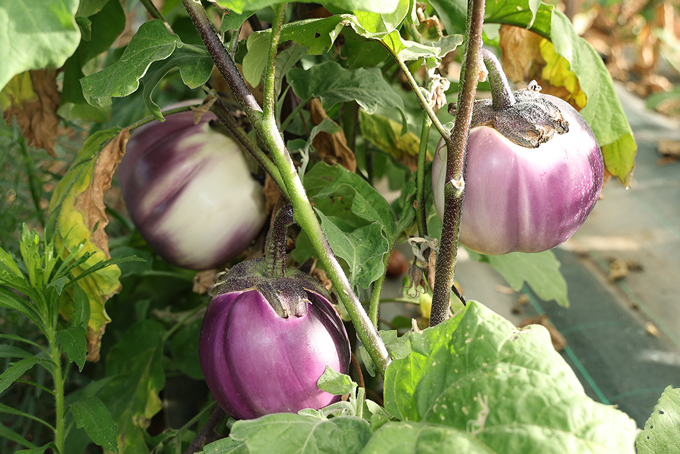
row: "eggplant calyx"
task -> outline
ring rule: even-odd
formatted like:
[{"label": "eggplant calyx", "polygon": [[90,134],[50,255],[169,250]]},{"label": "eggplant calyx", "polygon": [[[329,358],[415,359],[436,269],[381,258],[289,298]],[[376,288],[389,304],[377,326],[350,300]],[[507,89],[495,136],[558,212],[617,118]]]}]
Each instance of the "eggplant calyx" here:
[{"label": "eggplant calyx", "polygon": [[[497,58],[484,48],[481,52],[484,64],[488,72],[488,77],[491,87],[492,99],[476,100],[474,104],[471,127],[480,126],[488,126],[494,128],[511,141],[526,148],[536,148],[549,141],[557,134],[563,134],[569,132],[569,123],[564,117],[559,107],[548,98],[539,94],[541,88],[536,81],[531,81],[526,89],[517,90],[513,93],[510,89],[507,79]],[[450,104],[449,113],[455,116],[455,104]]]}]

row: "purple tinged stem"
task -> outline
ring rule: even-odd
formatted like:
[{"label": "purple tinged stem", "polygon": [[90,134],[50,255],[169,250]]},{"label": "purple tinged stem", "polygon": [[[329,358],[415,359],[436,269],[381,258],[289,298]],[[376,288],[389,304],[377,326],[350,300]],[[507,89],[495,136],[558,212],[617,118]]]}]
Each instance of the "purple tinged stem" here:
[{"label": "purple tinged stem", "polygon": [[451,288],[453,284],[464,193],[464,181],[463,172],[479,72],[480,63],[480,51],[482,44],[482,30],[485,4],[483,0],[468,0],[468,7],[466,31],[467,41],[458,100],[456,120],[451,138],[447,143],[447,164],[445,194],[445,207],[440,248],[437,257],[430,326],[435,326],[448,318]]},{"label": "purple tinged stem", "polygon": [[294,222],[292,205],[288,204],[280,209],[276,215],[268,241],[266,253],[266,274],[272,278],[283,278],[287,269],[286,250],[286,235],[288,227]]}]

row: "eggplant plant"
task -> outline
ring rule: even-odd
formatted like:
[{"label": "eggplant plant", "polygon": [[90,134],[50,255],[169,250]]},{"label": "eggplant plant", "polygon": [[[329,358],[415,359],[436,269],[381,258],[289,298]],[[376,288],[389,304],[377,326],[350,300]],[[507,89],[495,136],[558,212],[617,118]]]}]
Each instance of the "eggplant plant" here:
[{"label": "eggplant plant", "polygon": [[[50,0],[24,9],[0,5],[11,42],[0,70],[0,104],[7,119],[18,118],[3,137],[50,150],[69,170],[55,165],[43,178],[30,171],[23,191],[32,195],[36,231],[0,251],[0,307],[3,317],[23,314],[39,330],[2,333],[5,370],[0,375],[3,404],[2,450],[82,454],[93,443],[115,453],[207,452],[213,453],[308,452],[635,453],[637,426],[624,412],[589,399],[573,370],[553,348],[545,328],[534,325],[520,330],[475,300],[451,314],[452,293],[459,242],[488,254],[551,249],[581,226],[598,198],[605,170],[625,184],[630,181],[636,144],[606,69],[596,52],[576,34],[568,19],[551,5],[522,0],[430,2],[331,0],[313,4],[225,0],[168,2],[101,0]],[[552,70],[562,78],[573,78],[586,102],[579,113],[561,100],[539,94],[535,83],[513,94],[490,50],[500,50],[491,30],[499,24],[530,29],[559,57]],[[428,329],[388,330],[379,313],[388,262],[395,245],[409,239],[417,254],[407,282],[432,298]],[[67,140],[43,145],[59,132],[35,127],[35,98],[82,143],[76,157],[69,157]],[[206,269],[234,260],[245,247],[248,258],[218,276],[205,296]],[[267,209],[242,158],[242,149],[262,168]],[[271,225],[268,246],[253,240],[273,207],[286,206]],[[643,435],[663,442],[677,442],[677,432],[652,423]],[[189,398],[192,415],[171,425],[173,399]],[[528,283],[563,280],[556,267],[522,277]],[[375,188],[384,177],[400,195],[391,203]],[[474,101],[488,76],[493,101]],[[525,145],[532,144],[548,162],[543,170]],[[200,96],[200,105],[160,108]],[[520,181],[541,198],[521,197]],[[453,59],[460,61],[460,75],[446,73]],[[40,199],[42,187],[52,190],[47,208]],[[678,410],[670,389],[662,405]],[[528,177],[551,171],[558,173],[535,182]],[[546,205],[556,209],[539,222],[534,212],[546,213]],[[520,236],[529,218],[530,243]],[[170,395],[175,381],[181,381],[179,397]],[[490,216],[506,230],[489,229]],[[500,159],[502,178],[489,163]],[[526,154],[524,166],[507,164]],[[208,127],[208,121],[227,132],[228,137]],[[44,335],[48,348],[32,339]],[[548,297],[566,301],[565,292]],[[438,110],[455,99],[448,112]],[[443,222],[432,221],[438,209]]]}]

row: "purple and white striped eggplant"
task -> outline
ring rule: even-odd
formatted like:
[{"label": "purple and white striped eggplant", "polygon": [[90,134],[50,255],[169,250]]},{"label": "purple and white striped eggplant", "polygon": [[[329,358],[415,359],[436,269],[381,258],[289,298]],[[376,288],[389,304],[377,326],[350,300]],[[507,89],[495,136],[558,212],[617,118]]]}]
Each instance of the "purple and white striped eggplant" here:
[{"label": "purple and white striped eggplant", "polygon": [[153,122],[135,131],[127,145],[127,151],[119,166],[119,182],[131,219],[150,246],[169,263],[190,269],[210,269],[233,259],[245,249],[259,232],[266,218],[262,187],[251,175],[241,150],[234,140],[210,128],[209,121],[217,117],[210,113],[204,115],[199,124],[194,126],[192,111],[167,116],[165,122]]},{"label": "purple and white striped eggplant", "polygon": [[[348,373],[351,356],[348,337],[339,315],[331,304],[329,295],[319,283],[308,275],[285,267],[285,226],[282,235],[278,216],[266,258],[249,260],[233,267],[226,276],[211,288],[210,293],[213,298],[204,317],[199,343],[199,358],[206,381],[215,399],[227,414],[237,419],[250,419],[276,412],[296,412],[305,408],[319,409],[337,400],[339,396],[334,396],[318,389],[317,382],[327,366],[344,374]],[[275,240],[276,231],[281,239]],[[288,211],[292,223],[292,211]]]},{"label": "purple and white striped eggplant", "polygon": [[[592,130],[580,114],[566,102],[553,96],[539,94],[540,87],[533,82],[528,89],[515,92],[512,105],[500,110],[488,100],[476,101],[473,123],[479,125],[470,131],[465,179],[465,191],[460,229],[460,242],[471,249],[486,254],[503,254],[515,251],[528,252],[542,252],[563,243],[583,224],[598,200],[603,183],[604,169],[602,154]],[[432,169],[433,189],[437,211],[443,218],[446,165],[446,149],[441,149],[435,156]],[[545,118],[535,119],[545,114]]]}]

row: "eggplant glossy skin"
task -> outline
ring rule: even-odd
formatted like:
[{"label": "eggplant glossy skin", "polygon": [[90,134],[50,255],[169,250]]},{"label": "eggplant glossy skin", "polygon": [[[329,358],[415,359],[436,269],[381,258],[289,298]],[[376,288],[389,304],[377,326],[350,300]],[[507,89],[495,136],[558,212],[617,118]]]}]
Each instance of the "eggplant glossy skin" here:
[{"label": "eggplant glossy skin", "polygon": [[224,293],[213,298],[205,315],[199,341],[199,353],[201,365],[206,381],[215,399],[227,414],[237,419],[250,419],[276,412],[296,412],[305,408],[319,409],[337,400],[339,396],[334,396],[318,389],[317,384],[327,365],[336,371],[347,374],[351,357],[348,337],[340,318],[326,298],[312,291],[307,291],[307,312],[301,316],[292,315],[284,318],[277,314],[260,292],[254,289],[244,291]]},{"label": "eggplant glossy skin", "polygon": [[[483,126],[473,128],[470,133],[465,181],[465,191],[460,230],[460,242],[471,249],[484,254],[495,255],[517,251],[524,252],[541,252],[552,248],[569,239],[585,221],[597,202],[603,185],[604,166],[601,150],[591,129],[578,112],[565,101],[549,95],[549,99],[559,107],[569,124],[569,132],[554,137],[536,148],[528,148],[515,144],[491,127]],[[446,150],[442,149],[436,154],[433,165],[433,188],[437,210],[443,218]]]},{"label": "eggplant glossy skin", "polygon": [[205,115],[198,125],[194,125],[192,111],[168,116],[165,122],[154,122],[144,126],[133,134],[126,147],[127,151],[119,166],[119,181],[129,214],[133,222],[150,246],[168,262],[181,267],[196,269],[213,268],[236,257],[246,248],[259,232],[264,223],[266,216],[261,185],[252,178],[241,150],[233,139],[210,129],[208,122],[216,117],[212,114]]}]

